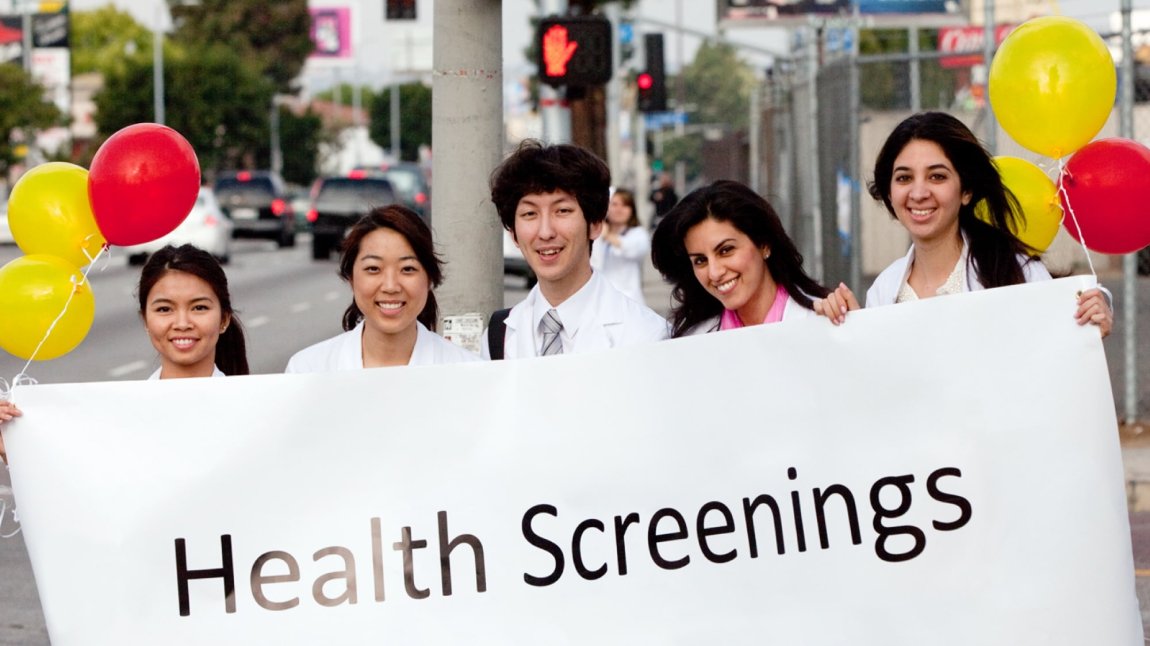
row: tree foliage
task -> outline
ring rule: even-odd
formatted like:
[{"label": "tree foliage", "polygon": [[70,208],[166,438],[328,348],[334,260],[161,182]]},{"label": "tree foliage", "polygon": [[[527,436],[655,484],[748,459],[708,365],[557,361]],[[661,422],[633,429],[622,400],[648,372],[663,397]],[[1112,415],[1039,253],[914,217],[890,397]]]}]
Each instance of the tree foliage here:
[{"label": "tree foliage", "polygon": [[42,129],[55,125],[60,121],[61,115],[57,107],[43,98],[44,90],[19,66],[11,64],[0,64],[0,177],[6,176],[8,168],[18,159],[11,141],[13,131],[20,128]]},{"label": "tree foliage", "polygon": [[185,5],[173,0],[169,0],[177,25],[174,37],[178,40],[197,47],[209,44],[221,44],[236,50],[244,58],[252,62],[262,75],[269,77],[279,92],[289,92],[305,61],[314,48],[310,35],[310,17],[307,0],[202,0],[194,5]]},{"label": "tree foliage", "polygon": [[[864,107],[874,109],[907,109],[911,107],[909,74],[911,69],[907,62],[886,62],[868,63],[860,66],[860,100]],[[920,67],[920,84],[923,109],[937,108],[948,109],[954,101],[956,85],[956,70],[944,68],[935,59],[921,62]],[[860,31],[859,40],[860,55],[908,52],[909,39],[907,31],[900,29],[869,29]],[[919,31],[918,46],[920,51],[937,51],[938,29],[923,29]]]},{"label": "tree foliage", "polygon": [[[693,61],[681,71],[685,103],[690,123],[718,126],[729,132],[748,128],[750,108],[750,96],[756,85],[756,79],[750,66],[740,59],[734,46],[728,44],[705,42],[697,50]],[[694,177],[702,169],[702,134],[697,132],[678,137],[664,135],[663,156],[667,168],[672,168],[679,160],[686,164],[688,177]],[[668,77],[669,94],[674,97],[679,78]]]},{"label": "tree foliage", "polygon": [[315,177],[320,143],[322,136],[322,122],[319,116],[309,110],[302,115],[297,116],[285,108],[280,107],[280,138],[283,155],[283,176],[286,181],[303,185],[309,184]]},{"label": "tree foliage", "polygon": [[134,20],[130,14],[119,10],[110,4],[93,11],[80,11],[72,13],[72,64],[73,74],[96,72],[105,74],[123,69],[129,59],[135,58],[137,54],[151,51],[154,34]]},{"label": "tree foliage", "polygon": [[[400,109],[400,137],[401,159],[411,161],[419,161],[418,153],[420,145],[431,145],[432,121],[432,88],[417,82],[400,85],[399,89]],[[392,88],[385,88],[374,100],[370,109],[371,123],[369,132],[372,139],[387,150],[391,150],[391,96]]]},{"label": "tree foliage", "polygon": [[[196,151],[204,170],[243,166],[260,165],[255,153],[267,148],[269,111],[274,90],[272,83],[245,62],[241,55],[224,44],[215,44],[166,60],[164,70],[165,93],[167,98],[166,123],[184,136]],[[152,69],[150,63],[136,59],[128,61],[123,72],[114,72],[106,76],[104,89],[96,96],[96,123],[102,133],[109,134],[127,125],[153,119]]]}]

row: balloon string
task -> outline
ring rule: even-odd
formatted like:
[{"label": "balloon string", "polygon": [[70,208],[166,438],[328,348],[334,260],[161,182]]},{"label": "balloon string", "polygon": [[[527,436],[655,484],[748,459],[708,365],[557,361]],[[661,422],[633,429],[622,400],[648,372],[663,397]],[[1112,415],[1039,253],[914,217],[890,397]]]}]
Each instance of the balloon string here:
[{"label": "balloon string", "polygon": [[55,318],[30,356],[20,373],[14,379],[11,390],[22,384],[27,386],[27,382],[22,382],[20,377],[25,376],[28,369],[38,353],[51,334],[55,327],[64,316],[78,288],[88,282],[88,274],[100,256],[110,249],[105,243],[90,264],[86,266],[79,282],[72,276],[73,287],[59,315]]},{"label": "balloon string", "polygon": [[[1058,164],[1059,175],[1058,184],[1058,191],[1063,196],[1066,207],[1066,211],[1070,217],[1078,234],[1077,238],[1085,254],[1089,268],[1091,273],[1097,282],[1098,277],[1093,264],[1089,250],[1086,245],[1085,238],[1078,222],[1068,193],[1066,190],[1064,180],[1068,174],[1060,158]],[[1065,220],[1066,214],[1063,215]]]}]

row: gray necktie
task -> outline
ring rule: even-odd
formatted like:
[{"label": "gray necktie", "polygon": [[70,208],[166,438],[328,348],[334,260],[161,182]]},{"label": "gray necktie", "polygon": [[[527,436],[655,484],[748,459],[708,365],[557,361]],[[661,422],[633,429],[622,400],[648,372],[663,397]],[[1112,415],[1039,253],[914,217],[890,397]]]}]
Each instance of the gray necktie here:
[{"label": "gray necktie", "polygon": [[541,321],[542,331],[542,343],[540,356],[545,356],[563,354],[563,348],[560,333],[563,328],[562,324],[555,309],[550,309],[545,315]]}]

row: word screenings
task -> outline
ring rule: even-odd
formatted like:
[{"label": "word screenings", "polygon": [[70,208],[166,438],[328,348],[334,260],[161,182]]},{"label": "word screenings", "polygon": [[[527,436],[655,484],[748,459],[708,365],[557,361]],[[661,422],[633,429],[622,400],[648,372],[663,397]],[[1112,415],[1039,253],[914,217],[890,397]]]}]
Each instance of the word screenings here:
[{"label": "word screenings", "polygon": [[[593,517],[580,521],[569,534],[554,530],[561,514],[555,505],[543,503],[530,507],[521,517],[520,535],[533,548],[544,552],[552,564],[549,571],[520,571],[525,584],[541,588],[560,581],[569,560],[578,576],[587,581],[603,578],[613,565],[618,576],[626,576],[644,531],[647,558],[662,570],[676,570],[691,564],[692,525],[699,555],[714,564],[728,563],[741,556],[738,544],[745,544],[750,559],[758,559],[762,546],[772,544],[777,555],[784,556],[791,545],[800,553],[808,550],[808,531],[815,529],[821,550],[831,549],[831,527],[846,527],[852,547],[863,543],[856,494],[843,483],[811,488],[808,497],[797,481],[787,496],[759,495],[743,497],[736,506],[710,500],[694,511],[692,524],[678,508],[662,507],[645,519],[637,511],[615,516],[609,524]],[[869,487],[866,498],[872,513],[875,556],[887,563],[905,562],[925,552],[927,533],[915,524],[897,521],[911,511],[916,489],[925,489],[933,530],[952,531],[967,525],[973,512],[969,500],[954,492],[963,474],[956,467],[934,469],[919,485],[912,474],[880,477]],[[274,550],[261,554],[251,566],[248,579],[255,604],[267,610],[282,611],[300,606],[301,568],[297,557],[285,551]],[[175,578],[180,616],[192,615],[190,585],[222,584],[225,612],[236,613],[236,572],[232,534],[220,536],[221,566],[196,570],[188,561],[186,538],[175,538]],[[437,511],[437,539],[440,595],[453,595],[453,559],[470,557],[468,583],[478,593],[486,593],[488,568],[482,541],[472,533],[450,535],[447,511]],[[313,602],[324,607],[359,603],[359,581],[356,556],[348,547],[335,545],[315,550],[310,559],[326,568],[333,562],[338,566],[317,576],[309,587]],[[416,537],[412,526],[403,526],[390,550],[400,554],[405,594],[412,599],[427,599],[432,593],[422,573],[417,573],[415,551],[429,549],[429,539]],[[371,518],[370,590],[376,603],[385,601],[385,546],[379,518]],[[614,545],[614,562],[586,563],[585,552],[590,543]],[[789,481],[799,480],[796,467],[786,470]]]}]

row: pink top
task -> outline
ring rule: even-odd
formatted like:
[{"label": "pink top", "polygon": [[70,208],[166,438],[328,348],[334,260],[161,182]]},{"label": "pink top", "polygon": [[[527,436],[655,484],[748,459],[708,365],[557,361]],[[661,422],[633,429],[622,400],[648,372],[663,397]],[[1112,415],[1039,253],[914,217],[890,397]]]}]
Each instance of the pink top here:
[{"label": "pink top", "polygon": [[[772,323],[781,321],[789,296],[783,285],[778,284],[774,301],[768,311],[762,323]],[[721,318],[719,330],[726,330],[744,327],[744,323],[740,319],[737,313],[733,310],[724,309]]]}]

